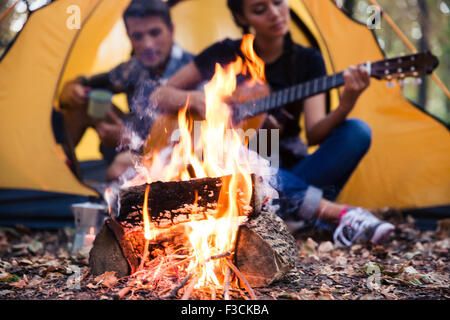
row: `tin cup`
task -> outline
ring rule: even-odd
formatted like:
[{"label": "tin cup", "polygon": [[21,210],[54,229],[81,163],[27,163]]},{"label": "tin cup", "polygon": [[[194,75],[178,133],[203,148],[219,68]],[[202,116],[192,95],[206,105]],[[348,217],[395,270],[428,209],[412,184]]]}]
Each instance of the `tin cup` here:
[{"label": "tin cup", "polygon": [[104,221],[107,216],[107,207],[104,205],[90,202],[81,203],[73,204],[71,207],[74,217],[76,234],[75,235],[72,251],[75,251],[84,247],[92,245],[96,235],[101,229],[103,225]]},{"label": "tin cup", "polygon": [[89,92],[88,97],[89,95],[89,100],[87,112],[89,116],[95,119],[101,119],[105,118],[106,114],[112,107],[111,98],[112,100],[113,93],[110,91],[102,89],[94,89]]}]

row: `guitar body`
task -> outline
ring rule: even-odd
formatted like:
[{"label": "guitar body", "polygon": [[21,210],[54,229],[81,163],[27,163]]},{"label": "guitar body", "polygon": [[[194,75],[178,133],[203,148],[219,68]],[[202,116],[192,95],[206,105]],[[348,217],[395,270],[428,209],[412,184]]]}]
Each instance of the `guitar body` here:
[{"label": "guitar body", "polygon": [[155,152],[157,152],[170,145],[174,143],[171,140],[173,132],[178,128],[178,114],[164,114],[159,116],[152,126],[149,134],[147,137],[143,152],[144,155],[151,155]]},{"label": "guitar body", "polygon": [[[178,137],[173,136],[173,133],[179,128],[178,123],[178,114],[164,114],[159,117],[152,126],[144,147],[143,154],[148,157],[153,155],[154,152],[158,152],[168,146],[172,145],[178,141]],[[242,103],[266,96],[270,91],[269,86],[257,84],[252,86],[251,87],[245,84],[237,88],[230,100],[232,104]],[[250,129],[255,129],[254,133],[256,133],[258,129],[262,127],[267,117],[266,112],[244,120],[234,126],[235,130],[239,128],[244,130],[244,132]],[[186,117],[191,121],[200,121],[204,120],[198,115],[186,113]],[[191,136],[194,140],[194,126],[191,126]],[[194,146],[197,141],[193,141]],[[248,136],[251,138],[253,134]]]}]

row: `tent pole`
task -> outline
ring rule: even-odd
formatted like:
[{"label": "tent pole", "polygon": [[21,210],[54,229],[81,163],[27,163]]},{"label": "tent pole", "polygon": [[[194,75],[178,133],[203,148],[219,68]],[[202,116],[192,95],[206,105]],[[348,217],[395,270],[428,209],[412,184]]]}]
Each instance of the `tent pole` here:
[{"label": "tent pole", "polygon": [[[417,53],[418,51],[414,46],[408,39],[406,36],[395,23],[391,18],[383,9],[378,3],[376,0],[369,0],[373,5],[378,7],[383,16],[386,21],[409,49],[414,53]],[[449,91],[444,84],[436,74],[434,71],[431,75],[433,79],[442,90],[449,99],[450,99],[450,93]]]},{"label": "tent pole", "polygon": [[6,17],[14,8],[21,0],[17,0],[14,4],[3,13],[0,17],[0,24]]}]

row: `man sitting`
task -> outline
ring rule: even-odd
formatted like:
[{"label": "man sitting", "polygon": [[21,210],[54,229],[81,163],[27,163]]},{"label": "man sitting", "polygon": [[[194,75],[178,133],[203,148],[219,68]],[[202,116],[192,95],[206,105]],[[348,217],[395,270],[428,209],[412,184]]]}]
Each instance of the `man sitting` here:
[{"label": "man sitting", "polygon": [[[131,152],[126,151],[119,153],[118,148],[122,145],[124,136],[128,139],[124,143],[128,145],[134,132],[138,137],[145,140],[157,112],[151,105],[148,98],[155,88],[163,83],[180,68],[192,60],[193,56],[174,43],[174,28],[167,3],[160,0],[133,0],[125,11],[123,16],[128,36],[131,42],[133,51],[131,59],[106,73],[95,75],[89,78],[81,76],[65,84],[60,97],[60,105],[65,117],[68,129],[72,137],[74,145],[78,144],[87,128],[92,127],[96,130],[101,141],[100,149],[109,167],[107,171],[107,180],[116,180],[127,168],[133,164],[133,157]],[[108,113],[104,120],[96,120],[90,117],[87,112],[89,90],[99,88],[110,90],[114,93],[126,93],[130,112],[126,117],[116,106]]]}]

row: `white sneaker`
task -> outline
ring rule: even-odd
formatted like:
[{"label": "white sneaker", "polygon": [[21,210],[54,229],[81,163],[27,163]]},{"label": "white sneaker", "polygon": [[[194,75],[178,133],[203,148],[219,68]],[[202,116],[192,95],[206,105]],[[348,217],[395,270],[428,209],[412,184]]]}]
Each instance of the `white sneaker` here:
[{"label": "white sneaker", "polygon": [[341,219],[339,224],[335,231],[333,236],[334,242],[348,246],[350,246],[358,241],[370,241],[375,244],[381,243],[385,239],[395,230],[395,226],[390,223],[381,220],[377,218],[371,213],[363,208],[358,207],[356,208],[352,208],[348,210]]}]

